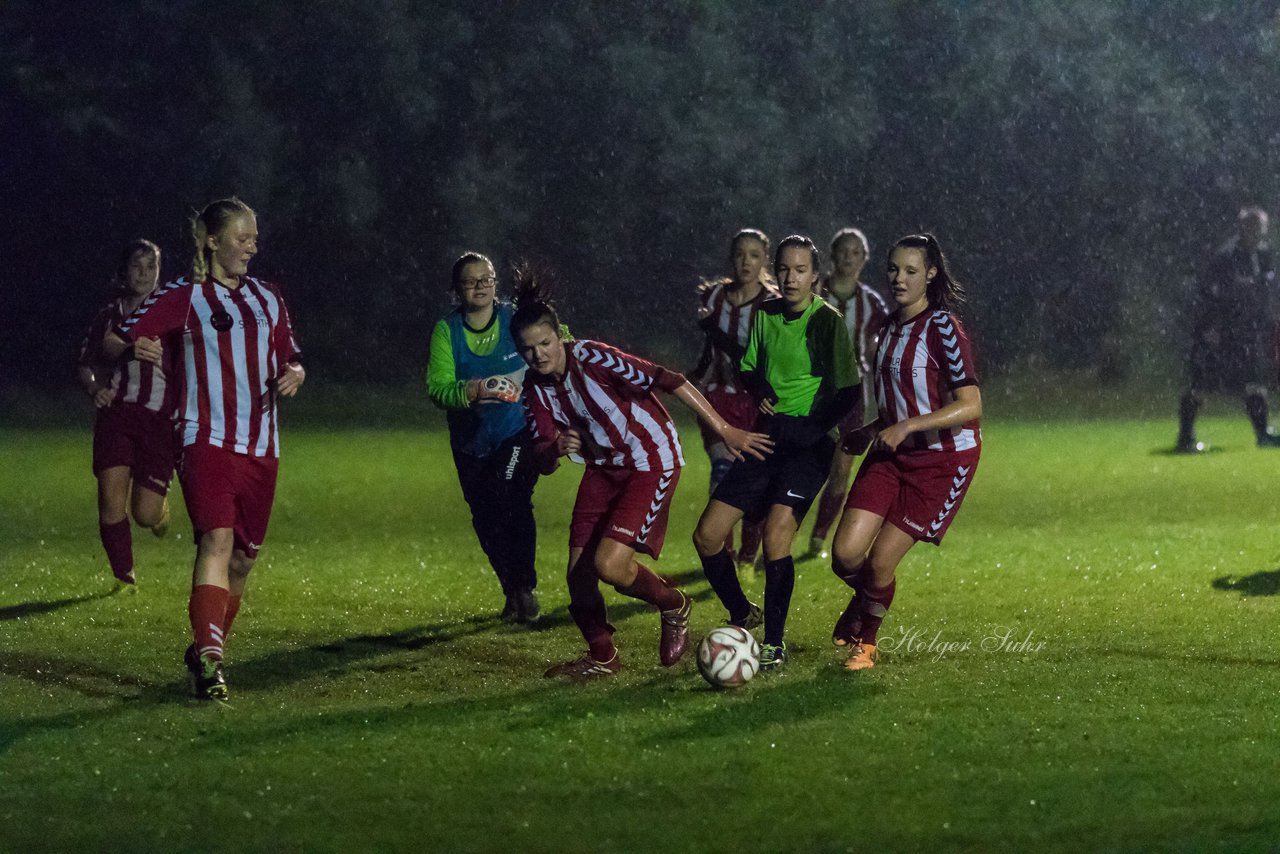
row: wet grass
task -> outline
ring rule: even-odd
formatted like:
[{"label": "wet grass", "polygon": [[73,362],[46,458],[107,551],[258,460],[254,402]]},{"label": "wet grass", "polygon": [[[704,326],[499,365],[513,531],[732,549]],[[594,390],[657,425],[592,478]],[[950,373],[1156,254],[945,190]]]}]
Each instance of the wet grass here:
[{"label": "wet grass", "polygon": [[[1161,455],[1173,428],[1167,421],[992,421],[974,487],[945,547],[914,551],[903,566],[879,669],[847,675],[827,638],[844,590],[823,564],[801,563],[789,634],[796,654],[788,671],[731,693],[707,690],[688,660],[670,672],[656,666],[656,617],[609,594],[627,669],[612,683],[564,688],[539,678],[544,666],[580,650],[562,584],[567,518],[577,472],[571,466],[539,485],[541,591],[547,617],[536,631],[507,628],[494,619],[501,597],[472,537],[441,432],[287,427],[282,475],[271,532],[229,647],[232,703],[216,708],[186,699],[180,656],[187,639],[190,532],[181,520],[164,542],[135,532],[141,593],[113,595],[98,544],[86,429],[0,429],[0,849],[431,850],[1033,850],[1264,849],[1280,837],[1273,704],[1280,681],[1280,550],[1274,494],[1280,455],[1253,449],[1242,417],[1210,418],[1201,435],[1224,449],[1192,460]],[[698,635],[723,619],[700,576],[688,537],[703,499],[706,470],[693,432],[686,433],[691,465],[681,482],[662,570],[688,580]]]}]

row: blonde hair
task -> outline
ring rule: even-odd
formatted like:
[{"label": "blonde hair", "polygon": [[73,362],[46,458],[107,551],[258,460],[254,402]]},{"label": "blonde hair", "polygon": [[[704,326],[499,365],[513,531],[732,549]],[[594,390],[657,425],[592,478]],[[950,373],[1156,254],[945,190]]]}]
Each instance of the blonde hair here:
[{"label": "blonde hair", "polygon": [[202,282],[210,275],[211,269],[207,239],[209,235],[220,235],[230,221],[236,217],[245,214],[254,214],[253,210],[243,201],[234,196],[212,202],[194,216],[191,222],[191,229],[195,244],[195,251],[191,272],[191,280],[197,283]]}]

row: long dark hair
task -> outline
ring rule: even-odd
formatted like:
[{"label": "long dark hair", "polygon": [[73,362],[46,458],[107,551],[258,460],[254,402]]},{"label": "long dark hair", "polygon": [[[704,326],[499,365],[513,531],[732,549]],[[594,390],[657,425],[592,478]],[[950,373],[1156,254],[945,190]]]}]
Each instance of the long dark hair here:
[{"label": "long dark hair", "polygon": [[931,309],[939,309],[950,310],[967,299],[964,286],[952,277],[946,257],[936,237],[929,232],[903,236],[891,247],[889,255],[899,247],[921,250],[925,255],[926,267],[934,267],[936,271],[934,278],[928,283],[927,294],[928,302]]},{"label": "long dark hair", "polygon": [[515,309],[511,322],[511,333],[515,337],[524,329],[546,322],[560,335],[561,324],[557,311],[549,297],[556,278],[549,268],[522,259],[512,264],[513,298]]}]

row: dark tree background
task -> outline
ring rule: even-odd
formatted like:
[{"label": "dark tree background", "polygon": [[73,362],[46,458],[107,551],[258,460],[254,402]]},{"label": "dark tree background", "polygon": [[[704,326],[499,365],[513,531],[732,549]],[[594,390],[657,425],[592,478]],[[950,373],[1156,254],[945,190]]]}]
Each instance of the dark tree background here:
[{"label": "dark tree background", "polygon": [[165,276],[182,274],[192,254],[184,224],[193,207],[235,192],[258,210],[264,245],[253,271],[283,283],[315,371],[346,380],[401,382],[422,372],[430,326],[446,305],[447,268],[460,251],[475,247],[502,262],[527,253],[561,272],[563,307],[574,330],[678,362],[692,351],[691,292],[697,278],[724,270],[728,237],[741,226],[813,234],[823,246],[837,226],[860,224],[874,242],[868,277],[877,277],[886,244],[907,230],[935,229],[974,293],[968,312],[987,373],[1071,369],[1116,379],[1151,369],[1175,373],[1180,296],[1203,252],[1227,236],[1241,204],[1275,202],[1280,125],[1280,50],[1276,3],[1241,0],[1045,0],[942,2],[420,2],[9,2],[0,18],[0,121],[3,131],[3,382],[70,383],[70,354],[95,309],[106,299],[118,249],[132,236],[149,236],[165,248]]}]

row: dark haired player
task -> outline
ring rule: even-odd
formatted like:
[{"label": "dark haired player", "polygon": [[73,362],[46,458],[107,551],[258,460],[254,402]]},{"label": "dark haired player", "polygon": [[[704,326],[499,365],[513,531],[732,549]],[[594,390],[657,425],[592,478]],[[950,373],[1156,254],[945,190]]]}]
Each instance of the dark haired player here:
[{"label": "dark haired player", "polygon": [[[859,433],[875,439],[854,480],[833,543],[833,572],[855,592],[832,632],[835,645],[850,647],[846,668],[859,671],[875,665],[877,632],[895,596],[897,566],[917,541],[940,544],[972,482],[980,454],[982,405],[969,340],[951,308],[965,296],[960,285],[952,278],[939,242],[929,233],[903,237],[892,247],[887,264],[889,284],[896,309],[883,333],[872,369],[879,412],[877,421]],[[867,441],[856,433],[848,442]]]},{"label": "dark haired player", "polygon": [[447,411],[451,450],[463,494],[471,511],[473,528],[505,595],[505,605],[499,617],[507,623],[533,624],[540,618],[540,607],[535,592],[536,525],[531,501],[537,477],[518,393],[525,371],[510,330],[513,306],[497,299],[497,276],[491,260],[482,254],[468,251],[455,261],[450,281],[457,304],[432,330],[427,381],[430,400]]},{"label": "dark haired player", "polygon": [[660,390],[675,396],[715,431],[735,454],[761,455],[768,452],[768,438],[733,427],[721,418],[684,376],[600,342],[562,339],[559,316],[547,301],[537,276],[528,270],[518,270],[513,331],[520,354],[530,368],[522,392],[535,456],[543,473],[551,473],[564,455],[586,464],[571,520],[567,579],[570,595],[569,612],[589,646],[586,655],[551,667],[545,676],[580,680],[614,675],[621,666],[599,581],[603,580],[622,594],[655,606],[661,613],[660,663],[668,667],[678,663],[686,648],[691,599],[635,560],[637,551],[657,559],[664,541],[670,506],[684,460],[675,425],[655,393]]},{"label": "dark haired player", "polygon": [[1226,391],[1243,394],[1245,408],[1259,447],[1280,447],[1280,439],[1269,426],[1267,389],[1276,373],[1274,313],[1277,305],[1274,259],[1266,240],[1269,221],[1265,210],[1249,206],[1238,213],[1238,234],[1214,255],[1201,278],[1191,306],[1191,348],[1188,354],[1188,385],[1179,402],[1179,431],[1174,451],[1191,454],[1205,450],[1205,445],[1196,439],[1195,420],[1202,403],[1203,391]]},{"label": "dark haired player", "polygon": [[126,247],[115,278],[120,293],[97,314],[79,350],[78,379],[97,409],[94,428],[93,471],[98,482],[99,531],[111,570],[120,585],[136,585],[128,508],[139,525],[150,529],[157,536],[163,536],[169,525],[168,491],[173,471],[174,451],[172,414],[174,406],[172,390],[159,366],[127,356],[108,361],[102,351],[106,333],[131,314],[155,289],[159,276],[160,248],[149,240],[132,240]]},{"label": "dark haired player", "polygon": [[[775,270],[782,296],[766,301],[754,317],[749,344],[739,366],[759,396],[764,417],[759,423],[774,441],[774,453],[767,458],[746,458],[733,463],[700,518],[693,540],[708,579],[728,613],[730,623],[747,628],[765,623],[760,663],[763,670],[775,670],[786,665],[785,625],[795,578],[791,546],[801,521],[825,482],[835,447],[833,430],[855,404],[860,388],[849,335],[840,314],[815,295],[821,254],[809,238],[794,235],[780,242],[775,258]],[[766,582],[764,612],[746,599],[723,544],[725,535],[739,519],[763,521]]]}]

